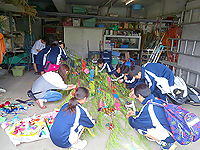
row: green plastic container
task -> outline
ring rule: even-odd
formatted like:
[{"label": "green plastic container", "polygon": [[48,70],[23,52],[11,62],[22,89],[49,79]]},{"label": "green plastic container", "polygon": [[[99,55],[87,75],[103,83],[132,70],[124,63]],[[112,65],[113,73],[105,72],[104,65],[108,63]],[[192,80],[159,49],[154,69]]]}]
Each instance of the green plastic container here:
[{"label": "green plastic container", "polygon": [[73,13],[78,14],[86,14],[86,8],[84,7],[77,6],[73,6],[72,9]]},{"label": "green plastic container", "polygon": [[13,76],[16,77],[23,76],[23,75],[25,71],[25,66],[16,66],[11,69],[12,71]]},{"label": "green plastic container", "polygon": [[114,65],[118,64],[119,60],[120,59],[112,59],[112,65]]},{"label": "green plastic container", "polygon": [[87,19],[82,21],[83,25],[83,26],[88,27],[95,27],[96,22],[96,18],[90,18],[92,19]]}]

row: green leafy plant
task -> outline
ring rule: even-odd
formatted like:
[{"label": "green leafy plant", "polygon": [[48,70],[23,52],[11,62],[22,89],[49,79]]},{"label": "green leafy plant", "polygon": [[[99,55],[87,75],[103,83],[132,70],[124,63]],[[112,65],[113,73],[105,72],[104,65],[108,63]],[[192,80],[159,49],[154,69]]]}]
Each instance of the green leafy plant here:
[{"label": "green leafy plant", "polygon": [[[121,137],[131,138],[131,135],[129,134],[128,133],[131,129],[126,118],[125,117],[128,110],[124,107],[126,101],[131,101],[134,99],[130,99],[129,96],[130,91],[128,89],[124,88],[124,84],[120,84],[117,82],[111,82],[111,88],[107,79],[109,76],[105,73],[95,73],[95,76],[91,79],[89,74],[84,73],[82,69],[82,59],[73,59],[75,60],[70,60],[70,64],[72,64],[70,74],[69,72],[67,84],[75,84],[79,86],[89,87],[90,95],[89,99],[82,105],[88,110],[90,114],[96,121],[96,123],[93,129],[95,136],[100,130],[103,134],[104,133],[106,126],[106,122],[111,123],[113,127],[110,131],[109,139],[108,139],[106,147],[107,150],[110,150],[117,147],[120,148],[121,146],[119,143]],[[113,97],[113,87],[117,87],[114,90],[120,99],[121,103],[120,110],[116,110],[113,112],[109,114],[106,110],[105,108],[101,108],[100,112],[99,109],[99,102],[100,100],[105,103],[106,102],[108,108],[115,109],[115,101]],[[69,101],[75,91],[75,89],[68,93],[63,92],[62,94],[64,95],[68,95],[67,97],[62,103],[59,107],[60,108],[65,103]],[[89,70],[94,69],[94,73],[97,66],[94,66],[91,62],[87,62],[86,70],[87,69]],[[82,136],[82,137],[87,138],[90,136],[89,132],[86,130]],[[123,121],[126,125],[125,128],[122,128],[119,123],[119,120]],[[95,93],[94,90],[90,88],[91,81],[94,81],[95,89]]]}]

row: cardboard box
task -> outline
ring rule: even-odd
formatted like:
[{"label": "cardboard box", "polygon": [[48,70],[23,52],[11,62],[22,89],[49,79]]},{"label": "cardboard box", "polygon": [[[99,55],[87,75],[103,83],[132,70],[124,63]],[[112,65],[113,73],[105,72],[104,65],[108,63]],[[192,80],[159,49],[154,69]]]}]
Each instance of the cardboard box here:
[{"label": "cardboard box", "polygon": [[128,25],[129,25],[126,21],[124,24],[124,28],[127,29],[128,29]]},{"label": "cardboard box", "polygon": [[110,13],[109,16],[112,17],[119,17],[119,15],[118,14]]},{"label": "cardboard box", "polygon": [[130,56],[129,52],[126,52],[125,55],[125,60],[129,60],[127,59],[131,57]]}]

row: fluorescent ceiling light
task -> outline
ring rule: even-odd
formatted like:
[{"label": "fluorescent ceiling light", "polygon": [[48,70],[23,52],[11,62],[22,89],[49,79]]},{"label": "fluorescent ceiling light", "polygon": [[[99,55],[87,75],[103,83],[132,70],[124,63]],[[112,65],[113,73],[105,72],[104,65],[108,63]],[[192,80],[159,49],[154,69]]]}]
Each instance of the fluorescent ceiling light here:
[{"label": "fluorescent ceiling light", "polygon": [[127,5],[133,2],[135,0],[130,0],[125,3]]}]

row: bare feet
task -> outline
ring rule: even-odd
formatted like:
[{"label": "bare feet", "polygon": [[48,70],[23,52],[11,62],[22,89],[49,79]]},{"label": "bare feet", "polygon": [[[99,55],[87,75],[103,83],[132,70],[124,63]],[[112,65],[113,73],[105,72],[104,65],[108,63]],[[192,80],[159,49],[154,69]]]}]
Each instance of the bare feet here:
[{"label": "bare feet", "polygon": [[36,102],[39,106],[41,109],[45,109],[47,107],[45,106],[44,105],[44,99],[40,99],[36,100]]}]

